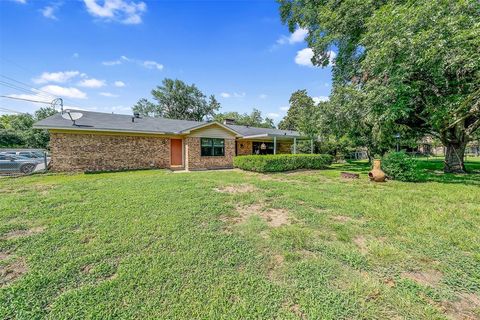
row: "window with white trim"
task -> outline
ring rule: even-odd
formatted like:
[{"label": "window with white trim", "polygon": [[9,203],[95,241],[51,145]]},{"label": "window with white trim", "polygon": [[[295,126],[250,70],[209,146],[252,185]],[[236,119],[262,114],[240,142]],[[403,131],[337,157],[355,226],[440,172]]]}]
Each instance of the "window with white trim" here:
[{"label": "window with white trim", "polygon": [[225,141],[224,139],[214,138],[201,138],[201,156],[224,156],[225,154]]}]

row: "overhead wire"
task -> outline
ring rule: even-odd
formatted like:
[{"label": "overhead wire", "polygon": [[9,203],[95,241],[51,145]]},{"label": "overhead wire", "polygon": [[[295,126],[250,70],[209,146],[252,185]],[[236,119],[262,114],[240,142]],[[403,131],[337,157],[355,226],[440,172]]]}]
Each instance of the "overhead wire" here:
[{"label": "overhead wire", "polygon": [[30,90],[30,91],[34,92],[39,95],[45,95],[45,96],[58,98],[59,97],[55,95],[43,90],[36,88],[35,88],[30,85],[26,83],[7,76],[0,74],[0,77],[2,77],[11,81],[13,81],[21,85],[26,87],[26,90]]},{"label": "overhead wire", "polygon": [[[43,96],[47,99],[58,98],[62,98],[63,101],[68,102],[73,102],[74,104],[69,103],[69,107],[84,109],[95,109],[97,108],[83,106],[78,104],[69,98],[65,98],[52,94],[49,92],[33,87],[26,83],[4,75],[0,75],[2,77],[11,81],[16,82],[31,89],[22,88],[25,90],[30,90],[34,94]],[[10,63],[21,69],[29,74],[35,73],[34,72],[12,60],[0,56],[1,59]],[[15,85],[10,83],[6,82],[10,85]],[[20,90],[19,88],[15,90]]]},{"label": "overhead wire", "polygon": [[30,99],[15,97],[8,96],[2,95],[0,95],[1,98],[4,98],[18,100],[31,102],[40,103],[51,104],[51,101],[42,101]]}]

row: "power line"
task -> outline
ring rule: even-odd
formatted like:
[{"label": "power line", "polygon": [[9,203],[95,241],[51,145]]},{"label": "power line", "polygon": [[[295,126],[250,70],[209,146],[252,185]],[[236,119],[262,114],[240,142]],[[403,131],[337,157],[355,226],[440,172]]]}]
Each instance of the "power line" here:
[{"label": "power line", "polygon": [[[54,97],[58,98],[58,96],[52,94],[46,91],[44,91],[40,89],[35,88],[26,83],[15,79],[7,76],[3,75],[0,74],[0,77],[2,77],[11,81],[13,81],[22,85],[30,89],[27,90],[29,90],[36,93],[36,94],[40,94],[40,92],[44,93],[50,97]],[[35,90],[30,90],[33,89]]]},{"label": "power line", "polygon": [[1,98],[6,98],[10,99],[26,101],[40,103],[51,104],[51,102],[42,101],[29,99],[14,97],[2,95],[0,95]]},{"label": "power line", "polygon": [[7,112],[11,112],[19,114],[24,114],[24,112],[22,112],[10,109],[4,107],[0,107],[0,111]]},{"label": "power line", "polygon": [[26,89],[10,83],[0,80],[0,85],[2,85],[9,88],[25,93],[32,95],[38,96],[43,98],[50,99],[54,98],[54,96],[49,96],[36,92],[32,90]]},{"label": "power line", "polygon": [[[27,93],[33,93],[33,94],[41,96],[47,99],[57,98],[61,98],[65,101],[68,101],[76,103],[74,104],[69,104],[70,107],[84,109],[95,109],[95,108],[78,105],[77,103],[69,99],[66,99],[50,93],[33,87],[26,83],[4,75],[0,75],[2,77],[12,81],[16,82],[25,86],[26,86],[32,89],[29,89],[23,88],[17,85],[0,80],[0,84],[4,83],[3,85],[17,90],[24,90],[22,91],[28,90],[29,92]],[[12,63],[16,65],[22,69],[26,71],[31,72],[32,71],[28,70],[17,63],[9,59],[2,57],[3,59]],[[16,88],[13,88],[13,86],[16,86]],[[46,93],[44,94],[41,93]]]}]

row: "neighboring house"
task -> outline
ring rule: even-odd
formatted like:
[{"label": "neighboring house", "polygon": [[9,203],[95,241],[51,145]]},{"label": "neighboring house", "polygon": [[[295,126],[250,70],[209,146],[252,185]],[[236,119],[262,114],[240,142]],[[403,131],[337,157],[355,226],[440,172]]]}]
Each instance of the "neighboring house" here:
[{"label": "neighboring house", "polygon": [[224,123],[212,122],[202,122],[112,114],[86,111],[81,111],[82,117],[74,122],[66,119],[59,113],[36,123],[33,128],[50,130],[51,167],[53,171],[89,171],[158,168],[165,168],[194,170],[228,168],[233,167],[233,157],[237,155],[279,153],[295,152],[297,139],[302,139],[301,135],[294,131],[260,128],[236,125],[228,120]]},{"label": "neighboring house", "polygon": [[[421,139],[422,140],[418,142],[418,146],[415,150],[413,150],[425,155],[441,156],[445,156],[445,147],[441,143],[437,141],[431,136],[427,135]],[[476,156],[480,156],[480,140],[473,140],[468,143],[465,149],[465,155]]]}]

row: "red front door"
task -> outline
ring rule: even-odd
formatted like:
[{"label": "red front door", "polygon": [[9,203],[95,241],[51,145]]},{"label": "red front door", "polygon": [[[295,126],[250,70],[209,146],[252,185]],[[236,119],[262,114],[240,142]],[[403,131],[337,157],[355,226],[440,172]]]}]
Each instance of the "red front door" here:
[{"label": "red front door", "polygon": [[174,166],[180,166],[183,164],[182,161],[182,139],[171,139],[171,165]]}]

